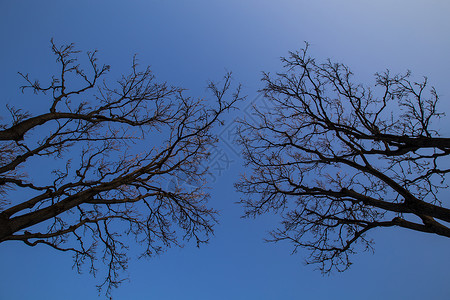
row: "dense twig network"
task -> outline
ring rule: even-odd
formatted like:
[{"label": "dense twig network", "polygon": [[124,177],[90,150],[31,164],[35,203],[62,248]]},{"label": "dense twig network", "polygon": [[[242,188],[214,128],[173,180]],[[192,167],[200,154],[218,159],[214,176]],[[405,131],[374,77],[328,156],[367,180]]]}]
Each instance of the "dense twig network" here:
[{"label": "dense twig network", "polygon": [[289,57],[282,59],[286,72],[273,76],[264,73],[264,94],[272,109],[268,111],[262,110],[255,106],[253,110],[254,118],[241,122],[240,139],[247,164],[253,169],[253,173],[242,178],[236,188],[244,194],[242,202],[246,208],[246,216],[253,216],[272,211],[281,212],[283,218],[282,227],[272,232],[271,241],[290,240],[296,247],[303,247],[310,250],[309,263],[317,263],[322,271],[328,272],[333,269],[344,270],[350,266],[349,254],[353,253],[358,242],[371,249],[371,241],[366,234],[372,228],[397,226],[450,238],[450,210],[444,206],[437,191],[448,186],[444,182],[445,176],[450,170],[447,162],[450,152],[450,138],[438,137],[438,132],[432,128],[431,121],[442,116],[436,109],[439,98],[434,88],[428,89],[426,79],[417,83],[410,80],[410,74],[392,76],[388,71],[375,75],[376,85],[374,89],[354,84],[351,71],[345,65],[328,62],[320,64],[308,56],[307,47],[303,51],[291,53]]},{"label": "dense twig network", "polygon": [[[153,255],[172,245],[180,245],[181,240],[194,238],[198,244],[205,242],[213,230],[216,212],[205,205],[209,196],[205,188],[206,170],[199,165],[209,154],[208,150],[217,140],[211,130],[225,111],[229,110],[239,98],[239,87],[233,95],[225,94],[230,88],[230,74],[226,75],[223,87],[211,82],[208,87],[215,99],[211,109],[205,100],[186,97],[182,89],[158,83],[149,68],[141,70],[134,59],[129,75],[123,77],[112,86],[101,80],[110,68],[106,65],[98,65],[95,51],[88,53],[89,70],[83,70],[78,61],[79,53],[72,44],[58,48],[52,41],[52,50],[60,67],[60,73],[46,86],[31,80],[29,74],[21,74],[27,83],[21,90],[47,95],[50,101],[46,112],[37,114],[9,106],[11,121],[1,124],[0,133],[0,202],[0,242],[19,240],[31,246],[44,244],[62,251],[72,251],[75,255],[75,264],[79,269],[84,261],[88,261],[92,272],[96,271],[94,263],[98,253],[109,270],[104,283],[109,291],[121,282],[119,271],[127,268],[127,243],[130,235],[145,247],[144,255]],[[174,176],[181,176],[195,182],[195,187],[178,186],[169,190],[166,183]],[[51,173],[44,168],[41,175],[31,178],[26,173],[30,163],[40,161],[48,166]]]}]

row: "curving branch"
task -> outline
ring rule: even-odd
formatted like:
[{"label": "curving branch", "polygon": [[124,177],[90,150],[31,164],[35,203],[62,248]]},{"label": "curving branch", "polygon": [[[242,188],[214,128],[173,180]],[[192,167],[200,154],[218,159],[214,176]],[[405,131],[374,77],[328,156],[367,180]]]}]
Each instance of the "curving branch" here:
[{"label": "curving branch", "polygon": [[323,272],[329,272],[335,269],[344,270],[350,266],[350,254],[355,252],[358,244],[363,244],[366,249],[371,249],[371,240],[366,238],[369,231],[378,227],[398,227],[450,237],[450,209],[438,192],[447,187],[444,181],[450,170],[446,166],[445,161],[450,154],[450,138],[439,136],[437,129],[433,128],[432,121],[444,115],[436,110],[439,98],[434,88],[428,89],[427,79],[417,83],[410,80],[411,73],[391,76],[389,71],[375,74],[376,84],[374,88],[353,83],[352,72],[345,65],[328,62],[320,64],[307,55],[308,45],[305,50],[290,53],[290,57],[281,59],[285,65],[285,72],[274,75],[264,74],[263,79],[265,86],[263,91],[267,100],[272,102],[273,109],[265,111],[255,106],[253,110],[254,120],[243,120],[239,129],[240,140],[247,165],[253,169],[253,174],[244,177],[235,185],[243,195],[241,202],[246,209],[246,216],[255,216],[272,211],[282,213],[282,227],[272,232],[271,241],[290,240],[296,247],[304,247],[312,252],[307,262],[318,264]]},{"label": "curving branch", "polygon": [[[48,112],[37,114],[8,106],[12,120],[0,126],[0,243],[8,241],[21,241],[30,246],[45,244],[57,250],[73,252],[78,271],[88,260],[92,274],[97,272],[95,261],[99,256],[108,269],[102,286],[106,286],[108,295],[122,280],[120,271],[127,268],[127,236],[132,236],[144,247],[143,256],[149,256],[159,253],[172,246],[181,246],[184,240],[193,239],[198,245],[207,241],[213,230],[217,212],[206,205],[209,195],[205,190],[207,172],[200,163],[209,157],[209,148],[218,140],[212,131],[215,125],[220,124],[222,115],[241,99],[240,88],[230,95],[231,74],[225,75],[223,86],[211,82],[208,87],[213,99],[208,101],[185,96],[183,89],[158,82],[148,67],[142,71],[134,58],[130,73],[111,85],[105,78],[110,66],[97,64],[97,51],[87,53],[88,70],[83,69],[78,60],[80,55],[73,44],[58,47],[52,42],[52,50],[60,67],[60,73],[52,77],[50,84],[43,86],[28,75],[21,74],[26,82],[23,91],[31,90],[48,96]],[[179,186],[170,190],[167,181],[182,174],[198,188]],[[29,163],[37,159],[49,166],[41,171],[39,176],[29,175],[25,172],[33,172]]]}]

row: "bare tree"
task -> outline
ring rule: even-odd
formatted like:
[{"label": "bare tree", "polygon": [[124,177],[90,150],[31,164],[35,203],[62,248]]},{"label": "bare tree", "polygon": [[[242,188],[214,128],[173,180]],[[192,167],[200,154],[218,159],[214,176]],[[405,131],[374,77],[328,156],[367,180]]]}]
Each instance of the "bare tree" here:
[{"label": "bare tree", "polygon": [[[111,85],[101,80],[110,68],[106,65],[98,65],[95,51],[87,53],[89,69],[85,71],[78,62],[79,53],[72,44],[58,47],[52,42],[52,49],[61,70],[46,87],[30,79],[29,75],[21,74],[26,82],[21,91],[31,90],[36,94],[47,94],[44,112],[35,113],[8,106],[11,120],[1,124],[0,176],[0,242],[21,241],[30,246],[45,244],[55,249],[74,253],[75,266],[79,269],[86,260],[95,276],[94,261],[98,255],[108,267],[106,279],[100,286],[107,286],[107,292],[121,282],[120,270],[126,269],[129,235],[144,246],[144,256],[156,254],[173,245],[181,245],[182,240],[194,238],[197,244],[205,242],[213,231],[216,212],[205,205],[209,195],[206,189],[206,170],[200,163],[208,157],[210,148],[217,140],[212,130],[214,124],[221,122],[219,117],[240,99],[239,87],[233,95],[226,95],[231,83],[230,74],[225,77],[224,86],[210,83],[208,87],[214,98],[214,102],[187,97],[182,89],[157,82],[149,68],[140,70],[134,59],[130,74]],[[195,183],[188,188],[184,185],[168,188],[166,183],[175,176],[180,176]],[[43,167],[37,172],[30,167],[37,162]]]},{"label": "bare tree", "polygon": [[265,111],[255,106],[253,110],[254,118],[242,121],[239,132],[247,165],[252,168],[253,174],[243,177],[236,185],[237,189],[244,194],[241,202],[246,208],[246,216],[254,216],[269,212],[281,213],[282,225],[271,233],[270,241],[290,240],[294,245],[294,253],[299,247],[308,248],[310,255],[306,263],[316,263],[325,274],[333,269],[344,270],[350,266],[349,255],[355,252],[359,243],[363,248],[372,250],[372,241],[367,236],[368,231],[375,228],[401,227],[446,237],[450,237],[450,210],[444,206],[438,191],[448,186],[443,182],[449,170],[450,138],[439,137],[438,132],[432,126],[432,121],[443,116],[436,109],[439,98],[434,88],[428,89],[426,78],[417,83],[410,80],[410,74],[391,76],[389,71],[375,74],[376,83],[374,89],[353,83],[351,71],[344,65],[330,62],[318,63],[307,55],[308,45],[303,51],[291,53],[288,58],[282,58],[286,72],[274,76],[263,74],[264,94],[272,109]]}]

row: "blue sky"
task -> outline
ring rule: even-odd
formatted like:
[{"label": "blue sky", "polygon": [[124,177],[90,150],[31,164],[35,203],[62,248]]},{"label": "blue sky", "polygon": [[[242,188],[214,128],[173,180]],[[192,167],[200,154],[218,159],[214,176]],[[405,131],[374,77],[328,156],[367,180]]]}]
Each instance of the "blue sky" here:
[{"label": "blue sky", "polygon": [[[321,60],[329,57],[350,66],[359,81],[373,84],[373,73],[389,68],[394,72],[403,72],[409,68],[417,78],[425,74],[441,96],[442,111],[450,111],[450,35],[450,2],[443,0],[353,1],[294,1],[240,0],[217,1],[195,0],[182,2],[173,0],[123,1],[3,1],[0,5],[0,71],[1,105],[11,103],[37,109],[36,99],[29,94],[21,95],[18,88],[22,82],[16,71],[29,72],[35,78],[47,79],[55,65],[50,52],[50,37],[60,44],[74,42],[80,50],[99,49],[99,60],[112,66],[110,79],[127,72],[135,52],[142,65],[150,65],[158,79],[189,89],[189,95],[205,97],[207,80],[219,80],[228,71],[233,71],[235,83],[241,82],[249,101],[256,97],[262,71],[281,71],[279,57],[304,46],[304,41],[311,43],[310,54]],[[312,267],[303,265],[304,251],[291,256],[290,244],[266,244],[263,239],[279,220],[276,216],[263,216],[254,220],[240,219],[243,209],[234,203],[240,198],[232,187],[242,170],[240,158],[222,142],[218,146],[235,161],[213,183],[210,205],[222,212],[211,243],[199,249],[189,243],[182,249],[171,249],[159,257],[147,260],[137,260],[138,251],[131,250],[130,279],[114,292],[115,299],[386,299],[449,299],[448,271],[450,267],[450,239],[403,230],[379,230],[372,233],[375,242],[375,254],[363,253],[353,256],[354,265],[346,272],[324,277]],[[30,248],[18,243],[0,244],[0,299],[97,299],[96,282],[89,274],[78,275],[73,269],[71,256],[45,247]],[[440,123],[443,135],[450,136],[449,117]],[[229,121],[243,112],[235,111]]]}]

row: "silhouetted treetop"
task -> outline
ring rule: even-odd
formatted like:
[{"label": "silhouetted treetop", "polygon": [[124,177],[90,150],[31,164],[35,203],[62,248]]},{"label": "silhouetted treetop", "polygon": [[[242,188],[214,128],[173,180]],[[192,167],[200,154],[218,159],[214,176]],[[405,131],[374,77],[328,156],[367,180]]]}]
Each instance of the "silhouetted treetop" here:
[{"label": "silhouetted treetop", "polygon": [[427,77],[419,82],[412,81],[410,71],[403,75],[391,75],[389,71],[375,74],[375,87],[354,83],[354,75],[347,66],[329,61],[319,63],[308,55],[307,47],[282,59],[284,66],[283,72],[275,75],[265,73],[262,79],[265,85],[263,92],[272,109],[264,111],[255,105],[252,118],[242,121],[239,132],[240,140],[247,165],[253,170],[251,174],[243,176],[236,186],[243,195],[241,202],[246,207],[246,216],[254,216],[269,212],[281,213],[283,225],[271,233],[271,241],[290,240],[296,248],[302,247],[311,251],[307,262],[319,264],[321,271],[328,272],[335,268],[342,271],[350,266],[349,254],[355,252],[359,243],[364,248],[371,248],[371,241],[367,233],[374,228],[400,227],[450,237],[450,209],[439,191],[447,187],[444,180],[449,171],[450,138],[439,136],[437,129],[433,127],[433,121],[444,116],[437,109],[439,98],[434,88],[428,88]]},{"label": "silhouetted treetop", "polygon": [[[231,75],[227,73],[222,86],[211,82],[208,87],[214,101],[185,96],[183,89],[158,82],[149,68],[140,68],[134,58],[130,72],[114,83],[105,77],[110,66],[98,64],[96,51],[87,53],[87,70],[79,60],[81,55],[72,44],[59,47],[52,42],[52,51],[61,70],[45,85],[33,80],[29,74],[21,74],[26,83],[21,89],[43,95],[50,101],[39,104],[47,109],[40,113],[13,106],[7,106],[11,121],[4,118],[0,128],[0,242],[21,241],[31,246],[44,244],[58,250],[73,252],[77,269],[87,260],[91,271],[95,273],[95,259],[99,258],[109,267],[104,283],[108,292],[121,281],[119,271],[127,268],[128,259],[126,255],[130,238],[143,245],[143,255],[150,256],[192,238],[199,244],[207,241],[213,230],[217,213],[206,205],[209,195],[207,191],[206,170],[200,163],[209,156],[209,149],[218,140],[211,130],[240,97],[238,89],[230,94]],[[179,176],[196,185],[167,188],[170,179]],[[30,167],[37,161],[44,167],[38,173]]]}]

